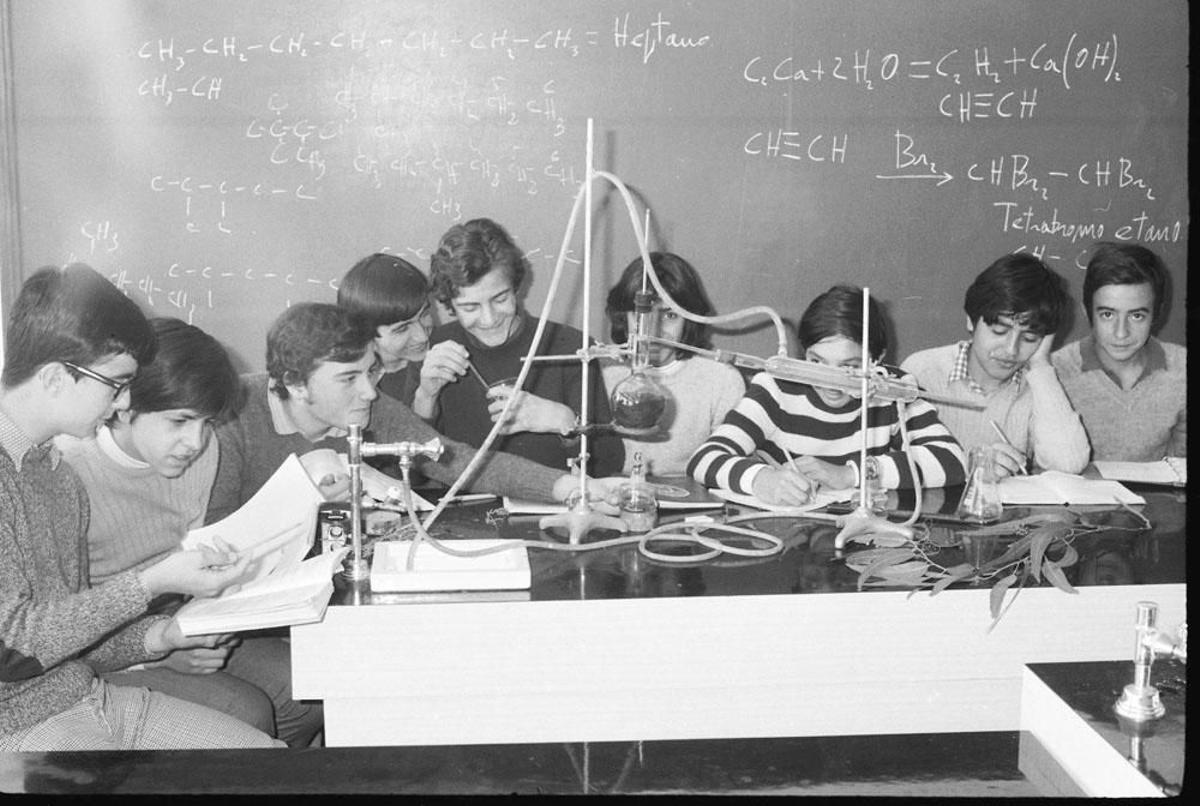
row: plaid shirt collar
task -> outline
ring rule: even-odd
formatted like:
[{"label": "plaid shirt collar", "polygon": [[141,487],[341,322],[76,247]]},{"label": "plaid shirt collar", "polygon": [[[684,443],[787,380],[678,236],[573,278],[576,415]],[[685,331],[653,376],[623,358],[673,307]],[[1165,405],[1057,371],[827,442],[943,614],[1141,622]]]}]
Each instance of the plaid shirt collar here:
[{"label": "plaid shirt collar", "polygon": [[32,453],[39,454],[48,457],[52,469],[56,469],[61,458],[61,454],[50,440],[40,446],[34,444],[25,432],[10,419],[4,412],[0,409],[0,448],[7,452],[12,459],[18,471],[22,469],[24,460]]},{"label": "plaid shirt collar", "polygon": [[[985,397],[989,393],[969,375],[969,355],[971,343],[968,339],[959,342],[957,351],[953,365],[948,377],[948,382],[962,381],[972,392]],[[1011,383],[1017,386],[1018,392],[1022,383],[1026,367],[1022,364],[1005,383]]]}]

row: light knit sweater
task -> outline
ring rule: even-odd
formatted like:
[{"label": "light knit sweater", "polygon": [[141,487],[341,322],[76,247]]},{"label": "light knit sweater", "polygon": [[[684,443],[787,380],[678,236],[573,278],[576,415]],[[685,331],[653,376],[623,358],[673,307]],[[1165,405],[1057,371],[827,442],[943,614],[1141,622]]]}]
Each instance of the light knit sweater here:
[{"label": "light knit sweater", "polygon": [[1147,342],[1147,366],[1143,374],[1131,388],[1125,390],[1099,363],[1091,336],[1061,348],[1052,355],[1052,360],[1068,396],[1081,417],[1091,442],[1093,460],[1155,461],[1167,456],[1186,456],[1187,380],[1186,370],[1187,348],[1153,339]]},{"label": "light knit sweater", "polygon": [[1007,382],[989,394],[981,394],[965,380],[949,380],[960,344],[952,344],[916,352],[907,358],[900,367],[915,376],[920,387],[930,393],[983,403],[985,408],[980,410],[944,403],[937,403],[939,417],[967,451],[976,446],[992,444],[1000,440],[990,422],[995,421],[1019,451],[1032,455],[1037,468],[1072,473],[1079,473],[1088,463],[1090,447],[1080,417],[1073,409],[1052,366],[1028,367],[1019,382]]},{"label": "light knit sweater", "polygon": [[109,430],[103,427],[95,439],[83,440],[62,436],[55,441],[86,486],[91,506],[91,522],[88,532],[91,584],[99,584],[128,568],[141,569],[153,564],[178,547],[181,539],[189,529],[202,525],[217,467],[219,448],[217,439],[210,439],[205,449],[178,478],[166,479],[147,464],[132,459],[116,445]]},{"label": "light knit sweater", "polygon": [[[279,433],[275,428],[268,399],[268,380],[266,372],[243,377],[246,403],[238,416],[222,424],[217,431],[220,447],[220,458],[206,517],[208,523],[221,519],[237,509],[259,490],[290,454],[302,455],[312,450],[326,448],[345,454],[348,448],[345,436],[328,436],[313,442],[300,433]],[[387,395],[381,395],[373,402],[369,427],[364,430],[364,440],[383,442],[412,441],[425,442],[435,437],[441,437],[445,452],[436,463],[419,458],[414,466],[430,478],[449,485],[463,472],[475,452],[470,446],[443,437],[405,405]],[[564,473],[512,455],[491,452],[465,489],[540,501],[551,501],[554,484]]]},{"label": "light knit sweater", "polygon": [[145,649],[145,634],[158,617],[139,618],[150,601],[134,569],[117,575],[103,585],[89,588],[87,550],[88,500],[80,479],[52,445],[33,446],[16,425],[0,411],[0,735],[29,727],[69,708],[89,693],[95,673],[118,669],[150,658]]},{"label": "light knit sweater", "polygon": [[[648,368],[647,374],[662,385],[670,394],[660,427],[668,433],[665,439],[648,440],[624,437],[625,451],[624,474],[631,472],[635,454],[640,452],[647,463],[645,472],[660,476],[685,474],[688,461],[695,450],[722,422],[727,412],[735,406],[745,392],[745,383],[740,373],[733,367],[702,356],[695,356],[685,360],[675,360],[662,367]],[[620,382],[629,377],[632,371],[628,363],[609,361],[601,365],[606,388],[611,393]]]}]

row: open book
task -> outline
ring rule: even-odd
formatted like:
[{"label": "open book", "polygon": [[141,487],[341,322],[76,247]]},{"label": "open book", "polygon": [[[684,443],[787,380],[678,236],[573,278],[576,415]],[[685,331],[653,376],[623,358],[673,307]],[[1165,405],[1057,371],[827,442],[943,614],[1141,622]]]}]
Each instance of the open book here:
[{"label": "open book", "polygon": [[1094,461],[1093,465],[1099,474],[1106,479],[1152,484],[1158,484],[1176,486],[1187,486],[1187,457],[1166,457],[1160,460],[1148,462],[1116,461]]},{"label": "open book", "polygon": [[333,575],[339,568],[348,549],[321,554],[247,584],[240,589],[214,598],[192,599],[176,612],[175,617],[184,635],[224,633],[310,623],[322,620],[333,591]]},{"label": "open book", "polygon": [[175,614],[185,634],[204,634],[280,626],[321,619],[332,589],[332,575],[341,557],[331,554],[304,560],[315,538],[318,508],[325,498],[294,453],[287,458],[265,484],[243,506],[220,521],[189,531],[180,545],[187,550],[204,545],[215,547],[214,538],[220,537],[251,559],[238,589],[213,598],[196,599],[187,603]]},{"label": "open book", "polygon": [[1047,471],[1034,475],[1021,475],[1005,477],[997,483],[1003,504],[1035,505],[1039,504],[1092,505],[1144,504],[1146,500],[1116,481],[1088,479],[1081,476],[1055,471]]},{"label": "open book", "polygon": [[214,538],[218,536],[252,559],[245,580],[257,579],[269,575],[279,568],[289,568],[299,564],[308,552],[315,538],[318,507],[325,499],[298,458],[292,453],[262,487],[241,507],[221,520],[189,531],[180,544],[185,549],[194,549],[202,545],[215,547]]}]

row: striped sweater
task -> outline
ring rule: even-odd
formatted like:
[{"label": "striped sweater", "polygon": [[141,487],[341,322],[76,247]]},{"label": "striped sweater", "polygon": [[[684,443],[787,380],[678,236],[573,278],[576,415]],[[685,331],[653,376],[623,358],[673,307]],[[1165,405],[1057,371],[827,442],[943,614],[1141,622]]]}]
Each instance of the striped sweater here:
[{"label": "striped sweater", "polygon": [[[825,404],[810,385],[779,380],[764,372],[754,376],[743,398],[708,439],[694,453],[688,465],[688,474],[708,486],[751,495],[755,478],[768,464],[757,453],[765,454],[780,465],[788,462],[787,452],[794,456],[810,456],[837,464],[856,463],[861,445],[861,410],[857,400],[837,409]],[[939,419],[936,410],[922,399],[906,405],[904,423],[908,433],[910,453],[925,488],[961,484],[965,477],[965,457],[962,448]],[[876,402],[868,410],[867,453],[878,458],[881,482],[886,489],[911,488],[914,482],[902,445],[901,425],[896,404]]]},{"label": "striped sweater", "polygon": [[90,589],[87,580],[87,549],[88,499],[77,476],[53,446],[32,446],[8,418],[0,411],[0,735],[31,726],[75,704],[89,692],[94,675],[148,659],[144,635],[156,617],[139,619],[150,598],[134,570],[119,574],[103,585]]}]

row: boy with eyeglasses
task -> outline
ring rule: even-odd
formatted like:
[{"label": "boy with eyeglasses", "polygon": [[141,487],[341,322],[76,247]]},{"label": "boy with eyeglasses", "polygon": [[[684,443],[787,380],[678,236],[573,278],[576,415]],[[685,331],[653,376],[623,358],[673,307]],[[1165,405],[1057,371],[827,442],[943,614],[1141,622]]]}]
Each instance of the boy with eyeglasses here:
[{"label": "boy with eyeglasses", "polygon": [[89,437],[110,415],[129,406],[128,384],[156,351],[155,335],[137,306],[91,268],[77,264],[61,269],[47,266],[28,277],[15,301],[6,328],[5,363],[0,379],[0,617],[0,751],[269,747],[283,744],[229,715],[146,689],[107,684],[99,673],[162,657],[173,650],[212,646],[215,636],[185,637],[172,617],[144,614],[152,598],[168,592],[211,597],[241,577],[247,561],[223,543],[212,549],[173,552],[149,567],[127,570],[92,588],[88,581],[86,534],[90,504],[82,483],[51,441],[58,434]]}]

